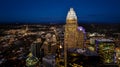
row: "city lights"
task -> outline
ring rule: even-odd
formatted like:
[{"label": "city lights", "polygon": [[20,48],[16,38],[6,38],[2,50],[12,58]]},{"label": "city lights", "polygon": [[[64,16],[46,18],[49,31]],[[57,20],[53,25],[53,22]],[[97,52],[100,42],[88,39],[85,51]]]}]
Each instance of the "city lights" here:
[{"label": "city lights", "polygon": [[115,24],[110,25],[94,24],[81,24],[79,20],[80,18],[81,17],[77,16],[77,9],[70,8],[67,14],[65,23],[67,24],[27,24],[0,25],[0,67],[10,67],[8,66],[15,67],[112,67],[119,67],[120,65],[120,38],[119,25],[113,25]]}]

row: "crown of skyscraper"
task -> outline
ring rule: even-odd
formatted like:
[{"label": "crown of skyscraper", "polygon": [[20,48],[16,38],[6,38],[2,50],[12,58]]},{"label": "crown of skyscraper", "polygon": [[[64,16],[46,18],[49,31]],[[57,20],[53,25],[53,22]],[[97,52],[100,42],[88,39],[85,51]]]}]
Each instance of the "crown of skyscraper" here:
[{"label": "crown of skyscraper", "polygon": [[73,8],[70,8],[70,11],[68,11],[67,18],[65,19],[70,20],[77,20],[77,17],[75,12]]}]

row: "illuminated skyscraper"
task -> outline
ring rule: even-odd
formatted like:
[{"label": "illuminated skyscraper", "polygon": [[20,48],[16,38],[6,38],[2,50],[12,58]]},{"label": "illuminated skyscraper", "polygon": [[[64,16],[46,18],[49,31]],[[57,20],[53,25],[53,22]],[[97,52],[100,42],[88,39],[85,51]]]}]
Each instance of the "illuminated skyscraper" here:
[{"label": "illuminated skyscraper", "polygon": [[78,31],[77,27],[78,27],[77,21],[77,17],[75,12],[73,8],[70,8],[70,10],[67,15],[65,28],[65,32],[64,37],[65,37],[64,40],[64,45],[68,47],[66,48],[76,48],[77,47],[77,43]]},{"label": "illuminated skyscraper", "polygon": [[84,42],[84,35],[85,29],[84,31],[83,27],[80,26],[79,28],[77,22],[77,17],[75,12],[73,8],[70,8],[70,10],[67,15],[65,28],[64,41],[65,46],[67,46],[67,49],[72,48],[83,48]]},{"label": "illuminated skyscraper", "polygon": [[83,27],[78,27],[77,21],[77,17],[75,12],[73,8],[70,8],[70,12],[69,10],[67,15],[65,28],[64,39],[64,55],[65,63],[65,67],[67,67],[67,50],[73,48],[84,48],[83,44],[84,46],[84,35],[85,29],[84,31]]}]

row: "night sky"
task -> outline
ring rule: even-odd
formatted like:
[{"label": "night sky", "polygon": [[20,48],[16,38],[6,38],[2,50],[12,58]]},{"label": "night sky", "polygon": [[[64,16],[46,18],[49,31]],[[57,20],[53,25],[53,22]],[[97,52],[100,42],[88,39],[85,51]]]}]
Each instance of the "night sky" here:
[{"label": "night sky", "polygon": [[42,23],[47,22],[45,23],[58,22],[65,23],[66,19],[66,17],[67,13],[71,6],[72,7],[73,7],[78,17],[78,19],[79,23],[83,23],[81,22],[88,23],[93,23],[91,22],[100,23],[120,23],[120,0],[0,0],[0,23],[6,22],[4,23],[18,22],[25,23],[23,22],[32,23]]}]

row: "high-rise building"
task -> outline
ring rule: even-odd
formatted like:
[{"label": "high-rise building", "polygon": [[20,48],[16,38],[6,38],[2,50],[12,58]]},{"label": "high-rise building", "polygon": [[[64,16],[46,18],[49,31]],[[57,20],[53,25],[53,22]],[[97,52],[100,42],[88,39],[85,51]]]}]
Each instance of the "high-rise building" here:
[{"label": "high-rise building", "polygon": [[64,45],[68,47],[66,48],[76,48],[77,46],[77,40],[78,34],[77,30],[78,32],[77,28],[78,26],[77,21],[77,17],[75,12],[73,8],[70,8],[70,10],[67,15],[65,29],[65,31],[64,38],[65,36],[64,41]]},{"label": "high-rise building", "polygon": [[70,8],[70,10],[67,15],[65,28],[64,39],[64,57],[65,61],[64,59],[65,65],[65,67],[67,67],[67,50],[73,48],[84,48],[84,43],[85,37],[84,39],[85,35],[84,37],[85,33],[85,29],[84,31],[83,27],[78,27],[77,21],[77,17],[75,12],[73,8]]},{"label": "high-rise building", "polygon": [[77,21],[77,17],[75,12],[73,8],[70,8],[70,10],[67,15],[65,28],[64,41],[64,45],[67,46],[67,49],[72,48],[83,48],[84,42],[84,34],[83,27],[78,27]]},{"label": "high-rise building", "polygon": [[115,63],[116,59],[115,61],[115,44],[113,40],[109,39],[97,39],[96,41],[95,39],[96,47],[96,51],[101,58],[104,58],[102,59],[103,63]]},{"label": "high-rise building", "polygon": [[40,52],[42,44],[41,39],[42,38],[38,38],[32,45],[31,43],[31,51],[33,55],[34,56],[38,58],[40,58],[40,53],[42,52]]}]

